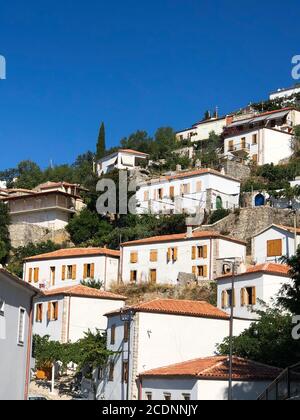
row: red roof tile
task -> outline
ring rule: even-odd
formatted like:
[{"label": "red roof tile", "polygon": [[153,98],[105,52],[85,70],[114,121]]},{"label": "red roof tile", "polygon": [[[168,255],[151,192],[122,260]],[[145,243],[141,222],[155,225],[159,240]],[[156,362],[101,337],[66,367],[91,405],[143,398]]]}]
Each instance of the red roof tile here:
[{"label": "red roof tile", "polygon": [[[193,377],[200,379],[217,380],[229,380],[229,364],[228,357],[224,356],[214,356],[216,357],[211,357],[193,360],[148,371],[141,374],[140,377],[174,377],[178,376]],[[233,379],[237,381],[275,380],[283,370],[277,368],[240,358],[234,356],[233,369]]]},{"label": "red roof tile", "polygon": [[48,253],[42,254],[35,256],[27,258],[23,261],[31,261],[51,259],[70,258],[80,257],[93,256],[98,256],[102,255],[107,256],[119,258],[120,256],[120,251],[112,250],[105,248],[71,248],[67,249],[63,249]]},{"label": "red roof tile", "polygon": [[229,241],[238,243],[246,246],[246,242],[227,236],[222,235],[215,231],[194,231],[192,237],[188,237],[187,233],[178,234],[172,235],[167,235],[152,237],[134,241],[123,243],[122,246],[127,246],[147,244],[163,242],[173,242],[185,240],[202,239],[211,239],[209,238],[223,239]]},{"label": "red roof tile", "polygon": [[[178,179],[187,178],[202,175],[208,174],[212,174],[218,176],[240,182],[239,180],[235,178],[221,173],[221,172],[212,169],[206,168],[208,169],[202,169],[191,171],[183,172],[178,174],[167,176],[163,176],[156,179],[155,178],[150,181],[144,183],[144,184],[149,185],[162,182],[165,181],[170,181]],[[143,184],[142,182],[141,185]]]},{"label": "red roof tile", "polygon": [[[153,313],[185,316],[205,318],[222,319],[226,320],[229,319],[228,314],[208,303],[204,301],[197,301],[162,299],[157,299],[152,301],[148,302],[141,303],[141,304],[125,308],[125,311],[129,311],[147,313]],[[111,316],[116,315],[120,311],[115,311],[106,315]]]},{"label": "red roof tile", "polygon": [[[246,272],[238,274],[236,277],[244,276],[246,275],[255,273],[270,274],[278,276],[289,277],[289,273],[290,269],[287,265],[282,264],[270,263],[264,263],[266,264],[262,264],[254,266],[253,266],[247,269]],[[232,276],[231,274],[227,274],[229,275],[222,276],[215,280],[221,280]]]},{"label": "red roof tile", "polygon": [[77,285],[73,286],[60,288],[42,292],[46,296],[50,296],[67,295],[77,297],[83,297],[99,299],[118,300],[124,300],[128,299],[124,296],[100,290],[94,289],[81,285]]}]

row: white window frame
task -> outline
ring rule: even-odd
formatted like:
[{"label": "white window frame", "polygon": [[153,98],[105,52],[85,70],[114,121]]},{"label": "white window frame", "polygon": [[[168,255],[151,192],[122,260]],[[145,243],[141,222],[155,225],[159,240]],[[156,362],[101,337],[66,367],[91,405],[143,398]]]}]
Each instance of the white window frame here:
[{"label": "white window frame", "polygon": [[[25,344],[25,332],[26,314],[26,309],[22,307],[20,307],[19,310],[18,321],[17,340],[17,345],[23,347]],[[21,338],[20,332],[21,314],[23,314],[23,319],[22,332],[22,336]]]},{"label": "white window frame", "polygon": [[4,318],[5,314],[5,301],[4,299],[0,297],[0,316],[3,316]]}]

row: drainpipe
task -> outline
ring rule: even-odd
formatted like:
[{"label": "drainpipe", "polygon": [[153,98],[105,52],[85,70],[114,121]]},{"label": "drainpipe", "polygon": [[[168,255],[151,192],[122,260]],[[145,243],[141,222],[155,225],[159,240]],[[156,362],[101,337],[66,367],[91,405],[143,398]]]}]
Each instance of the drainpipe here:
[{"label": "drainpipe", "polygon": [[29,387],[30,375],[31,356],[32,346],[33,325],[33,314],[34,300],[38,293],[36,293],[31,297],[30,308],[29,320],[28,333],[27,347],[26,366],[26,372],[25,383],[24,398],[25,402],[28,398]]},{"label": "drainpipe", "polygon": [[107,258],[108,258],[106,254],[105,259],[105,266],[104,281],[104,289],[106,292],[107,288]]},{"label": "drainpipe", "polygon": [[70,320],[71,304],[71,295],[69,296],[68,309],[68,316],[67,333],[67,343],[69,343],[70,339]]}]

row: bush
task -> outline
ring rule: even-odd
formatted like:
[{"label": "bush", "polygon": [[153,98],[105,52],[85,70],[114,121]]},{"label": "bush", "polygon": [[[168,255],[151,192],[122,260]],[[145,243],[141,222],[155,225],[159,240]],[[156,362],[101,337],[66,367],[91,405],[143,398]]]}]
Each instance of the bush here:
[{"label": "bush", "polygon": [[221,209],[214,211],[211,215],[209,219],[208,224],[214,224],[219,221],[223,219],[229,215],[230,213],[230,211],[225,209]]}]

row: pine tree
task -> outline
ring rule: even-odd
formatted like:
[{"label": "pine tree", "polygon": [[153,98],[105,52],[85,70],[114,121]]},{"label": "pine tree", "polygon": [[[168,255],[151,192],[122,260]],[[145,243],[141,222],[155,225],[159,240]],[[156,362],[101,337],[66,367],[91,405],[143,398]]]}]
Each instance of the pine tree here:
[{"label": "pine tree", "polygon": [[103,122],[102,122],[99,133],[97,146],[96,157],[98,159],[100,159],[104,157],[106,149],[105,132],[105,126]]}]

